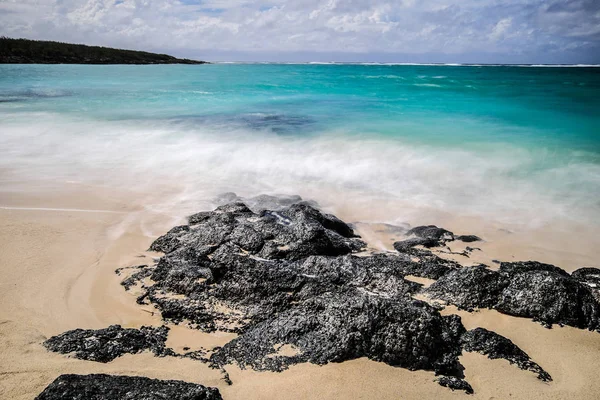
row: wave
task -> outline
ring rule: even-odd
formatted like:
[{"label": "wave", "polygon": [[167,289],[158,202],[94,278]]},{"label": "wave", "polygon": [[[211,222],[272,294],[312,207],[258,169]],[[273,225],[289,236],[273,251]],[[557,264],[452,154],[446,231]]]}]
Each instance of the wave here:
[{"label": "wave", "polygon": [[600,215],[600,166],[575,155],[566,162],[546,163],[557,158],[541,149],[532,150],[506,145],[475,149],[453,149],[428,145],[409,144],[397,139],[369,136],[351,136],[342,132],[330,132],[315,136],[277,135],[264,130],[254,130],[236,123],[211,124],[205,121],[105,121],[67,117],[49,113],[2,115],[3,134],[0,138],[0,168],[13,171],[23,176],[62,182],[75,181],[153,193],[160,187],[169,187],[161,197],[148,200],[147,206],[162,212],[183,215],[209,205],[202,202],[224,192],[233,191],[248,197],[264,193],[298,194],[317,201],[333,210],[352,206],[367,208],[380,201],[391,201],[399,204],[388,222],[407,220],[409,214],[427,209],[467,216],[480,216],[491,220],[515,223],[542,224],[558,217],[579,221],[595,221]]},{"label": "wave", "polygon": [[443,86],[438,84],[424,83],[416,83],[412,85],[414,86],[425,87],[435,87],[439,88]]},{"label": "wave", "polygon": [[600,67],[600,64],[488,64],[466,63],[422,63],[400,62],[334,62],[336,61],[324,62],[311,61],[303,62],[279,62],[275,61],[271,62],[262,62],[242,61],[238,62],[224,61],[217,61],[213,64],[262,64],[285,65],[338,65],[342,66],[349,65],[372,66],[426,66],[449,67],[514,67],[537,68],[541,67],[548,68],[593,68]]}]

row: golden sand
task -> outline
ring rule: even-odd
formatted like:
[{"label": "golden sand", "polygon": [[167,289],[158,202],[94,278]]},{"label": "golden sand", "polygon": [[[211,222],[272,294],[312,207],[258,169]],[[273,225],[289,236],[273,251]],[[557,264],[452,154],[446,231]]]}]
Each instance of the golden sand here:
[{"label": "golden sand", "polygon": [[[219,387],[224,399],[451,399],[466,399],[465,393],[451,391],[436,384],[432,372],[422,371],[413,372],[364,359],[322,366],[307,364],[297,365],[281,373],[258,372],[231,366],[227,369],[234,384],[230,387],[222,380],[220,372],[192,359],[158,358],[148,353],[124,356],[106,364],[79,360],[46,351],[41,343],[49,337],[73,328],[102,328],[112,324],[134,327],[163,324],[151,307],[137,305],[134,296],[123,289],[114,269],[152,262],[153,254],[144,252],[154,238],[144,234],[148,226],[134,222],[144,213],[143,208],[132,204],[130,195],[116,195],[107,191],[76,186],[58,193],[0,192],[0,288],[0,399],[32,399],[59,375],[65,373],[104,373],[138,375],[166,379],[178,379]],[[474,399],[597,399],[600,393],[600,334],[566,327],[547,329],[529,320],[511,317],[487,310],[468,314],[449,307],[443,313],[459,313],[468,329],[480,326],[493,330],[511,339],[552,375],[554,382],[542,383],[531,372],[519,370],[504,360],[490,360],[478,354],[465,353],[462,357],[466,378],[475,390]],[[473,221],[462,221],[440,218],[437,224],[459,233],[477,234],[487,241],[475,245],[483,250],[469,259],[459,258],[461,262],[474,263],[492,259],[511,260],[535,259],[555,263],[569,270],[585,265],[592,265],[599,247],[596,238],[588,241],[564,240],[556,246],[563,228],[535,233],[516,231],[508,232],[497,226],[486,226]],[[221,346],[236,335],[218,332],[207,334],[179,326],[173,326],[167,344],[178,350],[188,346],[191,350]],[[391,234],[380,226],[365,224],[360,229],[373,248],[391,248]],[[165,231],[172,225],[172,219],[159,215],[144,215],[145,224],[154,220],[156,230]],[[351,219],[341,210],[340,217],[349,220],[375,220],[374,215],[355,215]],[[289,346],[279,349],[286,354],[295,350]]]}]

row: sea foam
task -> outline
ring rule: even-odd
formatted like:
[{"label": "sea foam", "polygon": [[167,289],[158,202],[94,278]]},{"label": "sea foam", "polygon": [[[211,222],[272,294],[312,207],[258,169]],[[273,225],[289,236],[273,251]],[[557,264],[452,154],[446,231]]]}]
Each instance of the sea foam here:
[{"label": "sea foam", "polygon": [[389,218],[393,221],[401,220],[416,210],[437,210],[462,216],[477,216],[493,221],[542,224],[559,217],[581,222],[595,220],[599,215],[600,165],[577,160],[560,166],[541,167],[552,154],[504,145],[484,152],[405,143],[401,140],[367,135],[349,140],[345,133],[333,131],[316,136],[299,137],[246,129],[237,124],[214,126],[196,121],[103,121],[84,118],[72,118],[51,113],[3,115],[0,146],[3,150],[0,168],[12,171],[22,177],[59,182],[70,181],[152,193],[163,187],[169,188],[161,196],[149,197],[146,206],[154,211],[178,216],[211,206],[209,201],[220,193],[232,191],[244,196],[272,193],[298,194],[315,200],[332,209],[349,206],[367,207],[380,201],[395,202],[400,205]]}]

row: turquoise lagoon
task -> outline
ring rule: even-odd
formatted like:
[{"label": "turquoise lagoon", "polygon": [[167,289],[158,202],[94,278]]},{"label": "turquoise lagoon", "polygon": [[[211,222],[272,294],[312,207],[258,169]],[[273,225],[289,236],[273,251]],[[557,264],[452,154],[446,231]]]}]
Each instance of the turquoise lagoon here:
[{"label": "turquoise lagoon", "polygon": [[20,178],[34,178],[54,182],[72,182],[150,191],[156,187],[168,187],[167,192],[147,206],[165,212],[182,213],[207,206],[217,194],[230,191],[246,196],[267,193],[298,194],[315,199],[332,210],[355,205],[363,207],[395,203],[400,205],[385,222],[403,220],[401,209],[422,211],[421,219],[431,210],[498,221],[542,224],[558,218],[598,225],[600,214],[600,68],[580,68],[496,66],[253,64],[213,64],[193,66],[0,65],[0,169]]}]

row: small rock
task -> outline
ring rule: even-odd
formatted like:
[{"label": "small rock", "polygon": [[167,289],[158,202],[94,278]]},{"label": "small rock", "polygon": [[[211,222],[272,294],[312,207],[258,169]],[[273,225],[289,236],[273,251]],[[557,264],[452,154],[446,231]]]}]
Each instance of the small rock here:
[{"label": "small rock", "polygon": [[101,374],[81,375],[61,375],[47,387],[37,396],[35,400],[123,400],[127,399],[148,400],[222,400],[218,389],[176,380],[160,380],[134,376],[122,376]]},{"label": "small rock", "polygon": [[165,347],[169,328],[165,327],[143,327],[139,329],[123,328],[119,325],[112,325],[107,328],[98,330],[89,330],[79,329],[68,331],[50,338],[44,342],[44,346],[51,351],[66,354],[72,353],[77,358],[85,360],[107,363],[125,354],[133,354],[148,350],[159,356],[170,355],[171,351]]},{"label": "small rock", "polygon": [[494,332],[481,328],[477,328],[467,332],[462,335],[461,340],[464,350],[471,352],[477,352],[487,356],[491,359],[503,359],[507,360],[512,364],[516,364],[520,369],[532,371],[538,375],[538,379],[545,381],[552,381],[551,376],[536,363],[532,361],[528,355],[510,340]]},{"label": "small rock", "polygon": [[470,384],[464,380],[456,377],[441,376],[435,380],[442,386],[447,387],[453,390],[464,390],[468,394],[473,394],[474,392]]}]

